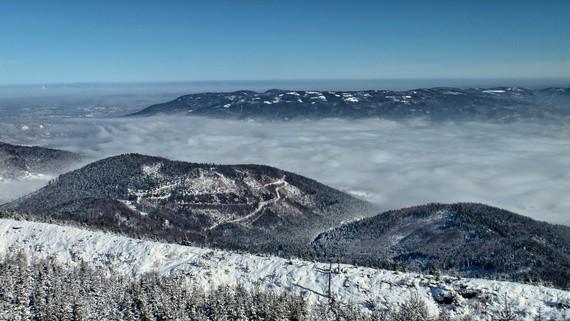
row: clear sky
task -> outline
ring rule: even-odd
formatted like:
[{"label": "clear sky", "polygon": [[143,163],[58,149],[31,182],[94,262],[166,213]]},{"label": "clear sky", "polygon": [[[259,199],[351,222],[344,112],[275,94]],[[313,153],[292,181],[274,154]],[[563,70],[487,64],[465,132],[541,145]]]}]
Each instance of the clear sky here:
[{"label": "clear sky", "polygon": [[296,79],[439,78],[570,78],[570,0],[538,0],[370,1],[272,1],[258,1],[96,0],[52,0],[1,0],[0,5],[0,84],[90,82]]}]

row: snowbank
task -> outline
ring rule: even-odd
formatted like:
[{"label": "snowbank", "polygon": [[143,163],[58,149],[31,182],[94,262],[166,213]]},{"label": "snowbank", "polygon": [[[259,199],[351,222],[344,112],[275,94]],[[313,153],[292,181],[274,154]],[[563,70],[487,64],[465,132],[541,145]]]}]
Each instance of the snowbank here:
[{"label": "snowbank", "polygon": [[[219,285],[234,285],[239,283],[249,288],[279,291],[287,291],[302,294],[312,301],[322,298],[319,294],[326,294],[328,285],[328,264],[263,256],[145,241],[104,233],[50,224],[4,219],[0,219],[0,257],[4,256],[11,247],[23,248],[33,259],[54,256],[63,264],[73,265],[84,259],[95,267],[115,273],[138,275],[151,272],[167,273],[182,273],[188,276],[187,282],[208,288]],[[463,279],[447,276],[440,277],[333,264],[332,291],[337,299],[366,306],[391,306],[404,300],[412,293],[416,293],[425,300],[434,311],[440,306],[459,314],[479,312],[482,320],[489,320],[503,309],[505,294],[513,310],[524,320],[532,320],[540,308],[544,316],[559,320],[569,320],[570,310],[564,308],[570,300],[570,292],[544,287],[478,279]]]}]

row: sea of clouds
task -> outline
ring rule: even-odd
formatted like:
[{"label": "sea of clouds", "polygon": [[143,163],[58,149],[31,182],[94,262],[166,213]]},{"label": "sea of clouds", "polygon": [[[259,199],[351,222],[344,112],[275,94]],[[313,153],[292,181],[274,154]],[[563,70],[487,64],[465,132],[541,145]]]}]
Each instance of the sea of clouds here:
[{"label": "sea of clouds", "polygon": [[[190,117],[152,117],[148,118],[82,119],[70,118],[0,122],[0,139],[13,143],[43,145],[80,152],[91,160],[122,153],[133,152],[161,156],[177,160],[231,164],[244,163],[267,164],[304,175],[377,204],[380,210],[403,207],[430,202],[479,202],[500,207],[541,220],[570,225],[570,127],[563,124],[551,124],[524,122],[505,124],[474,123],[435,123],[419,120],[398,122],[378,119],[358,120],[334,120],[279,122],[225,120]],[[41,183],[35,180],[27,184],[23,182],[0,182],[0,201],[33,191]]]}]

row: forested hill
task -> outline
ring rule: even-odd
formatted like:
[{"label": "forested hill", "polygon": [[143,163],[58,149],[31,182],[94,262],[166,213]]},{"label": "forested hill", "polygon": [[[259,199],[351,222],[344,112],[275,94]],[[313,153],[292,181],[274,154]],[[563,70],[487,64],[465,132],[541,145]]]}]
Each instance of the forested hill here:
[{"label": "forested hill", "polygon": [[386,212],[376,216],[349,223],[321,234],[313,242],[314,249],[322,257],[370,266],[397,268],[415,271],[444,271],[448,273],[455,272],[465,276],[479,276],[501,278],[517,281],[543,282],[563,288],[570,288],[570,227],[539,222],[505,210],[480,204],[460,203],[456,204],[430,204]]},{"label": "forested hill", "polygon": [[263,92],[246,91],[203,93],[199,93],[182,96],[173,101],[152,105],[129,116],[175,115],[200,116],[222,118],[283,120],[333,118],[356,118],[377,117],[389,119],[415,118],[420,117],[436,121],[445,120],[457,120],[506,122],[524,119],[561,120],[570,116],[570,88],[548,88],[536,90],[512,87],[480,88],[459,88],[440,87],[401,91],[379,90],[347,91],[316,91],[282,90],[276,89]]},{"label": "forested hill", "polygon": [[126,154],[97,161],[77,170],[62,175],[47,186],[23,198],[5,205],[0,209],[16,211],[39,217],[75,222],[134,235],[154,236],[166,241],[187,244],[208,244],[238,249],[275,251],[308,244],[318,233],[337,225],[344,220],[372,213],[372,206],[366,202],[302,176],[272,167],[257,165],[221,165],[189,163],[136,154]]},{"label": "forested hill", "polygon": [[0,142],[0,181],[6,179],[20,179],[39,175],[54,174],[59,174],[69,169],[80,161],[81,157],[74,153],[66,151],[34,146],[26,146],[16,145]]}]

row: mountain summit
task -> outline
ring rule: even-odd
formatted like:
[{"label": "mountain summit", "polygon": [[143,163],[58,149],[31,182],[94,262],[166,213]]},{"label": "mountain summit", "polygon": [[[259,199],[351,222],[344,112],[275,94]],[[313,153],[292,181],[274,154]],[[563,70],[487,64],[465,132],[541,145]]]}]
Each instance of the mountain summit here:
[{"label": "mountain summit", "polygon": [[77,222],[134,235],[155,236],[165,240],[181,243],[213,244],[224,247],[257,250],[306,244],[319,233],[346,220],[370,211],[371,207],[368,203],[307,178],[272,167],[256,165],[221,165],[189,163],[136,154],[126,154],[97,161],[77,170],[62,175],[47,186],[28,196],[3,206],[4,208],[60,220]]}]

